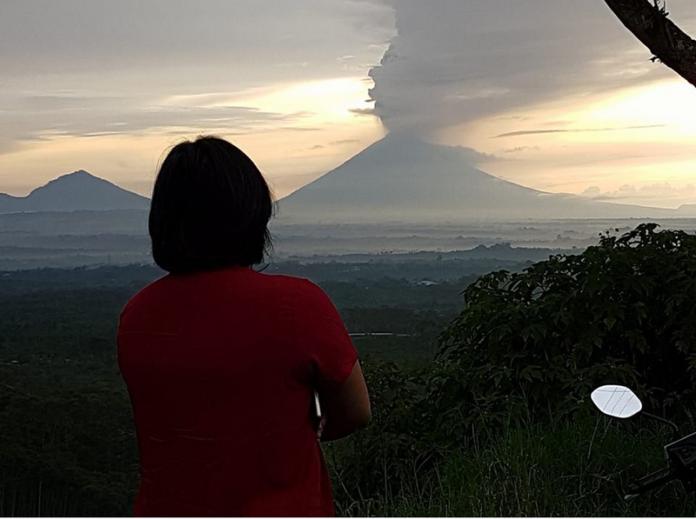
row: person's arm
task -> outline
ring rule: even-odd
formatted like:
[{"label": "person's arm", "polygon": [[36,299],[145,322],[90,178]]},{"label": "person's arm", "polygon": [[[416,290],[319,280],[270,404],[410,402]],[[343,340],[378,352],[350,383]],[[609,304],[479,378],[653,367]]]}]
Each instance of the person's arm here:
[{"label": "person's arm", "polygon": [[318,394],[323,417],[316,431],[317,437],[324,440],[334,440],[348,435],[367,424],[371,416],[368,393],[358,358],[358,353],[336,308],[326,293],[317,285],[308,280],[302,280],[298,286],[300,290],[295,296],[295,309],[293,323],[299,352],[306,359],[308,366],[307,381]]},{"label": "person's arm", "polygon": [[371,410],[368,392],[359,361],[356,361],[351,372],[344,382],[337,386],[330,386],[320,387],[318,391],[323,415],[321,429],[318,435],[321,441],[329,441],[339,439],[349,435],[357,430],[367,426],[371,418]]}]

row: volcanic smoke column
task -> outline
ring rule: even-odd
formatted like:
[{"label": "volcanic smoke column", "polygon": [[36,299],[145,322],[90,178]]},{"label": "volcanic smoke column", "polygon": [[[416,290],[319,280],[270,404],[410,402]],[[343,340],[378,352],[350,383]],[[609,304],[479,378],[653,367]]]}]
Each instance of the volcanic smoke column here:
[{"label": "volcanic smoke column", "polygon": [[626,77],[607,77],[612,70],[611,62],[632,41],[617,27],[615,18],[602,2],[575,0],[396,0],[391,2],[395,15],[397,33],[380,63],[368,73],[376,85],[368,92],[375,103],[375,112],[390,131],[409,133],[428,138],[439,130],[565,95],[611,87],[613,82],[624,85]]}]

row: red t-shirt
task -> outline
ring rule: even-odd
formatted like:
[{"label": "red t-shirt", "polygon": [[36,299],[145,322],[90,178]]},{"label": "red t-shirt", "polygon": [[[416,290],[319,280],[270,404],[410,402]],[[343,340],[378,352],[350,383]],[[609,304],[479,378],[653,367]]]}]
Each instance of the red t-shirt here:
[{"label": "red t-shirt", "polygon": [[330,482],[316,435],[312,415],[313,390],[319,382],[338,385],[350,375],[358,355],[332,302],[318,286],[303,278],[259,273],[247,267],[228,267],[219,270],[163,276],[134,295],[121,312],[118,334],[118,363],[131,398],[137,435],[140,460],[140,488],[134,504],[134,515],[163,516],[334,516]]}]

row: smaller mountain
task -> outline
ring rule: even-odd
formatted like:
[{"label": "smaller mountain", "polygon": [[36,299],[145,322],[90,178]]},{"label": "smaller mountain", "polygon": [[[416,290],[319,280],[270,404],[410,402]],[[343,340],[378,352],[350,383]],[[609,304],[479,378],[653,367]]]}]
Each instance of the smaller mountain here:
[{"label": "smaller mountain", "polygon": [[0,214],[22,212],[61,211],[91,210],[95,211],[145,209],[149,208],[149,199],[133,192],[124,189],[108,181],[95,176],[84,170],[80,170],[63,175],[32,191],[26,197],[19,197],[0,193]]}]

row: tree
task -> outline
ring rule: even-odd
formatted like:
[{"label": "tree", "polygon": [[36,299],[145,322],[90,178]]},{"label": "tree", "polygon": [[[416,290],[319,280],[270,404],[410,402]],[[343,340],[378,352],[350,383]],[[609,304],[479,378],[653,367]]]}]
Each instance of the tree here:
[{"label": "tree", "polygon": [[580,255],[557,255],[517,273],[503,271],[486,274],[465,290],[465,308],[441,335],[439,356],[447,373],[434,384],[430,399],[433,406],[443,410],[444,421],[452,421],[447,413],[460,414],[473,423],[479,423],[486,418],[505,420],[510,416],[555,418],[576,411],[594,387],[608,383],[619,383],[636,388],[650,408],[672,414],[696,412],[696,305],[696,236],[680,231],[656,231],[656,224],[643,224],[621,237],[603,235],[599,245],[590,247]]},{"label": "tree", "polygon": [[653,54],[653,61],[658,60],[668,66],[693,85],[696,86],[696,42],[669,19],[664,2],[644,0],[605,0],[606,3],[628,30],[642,42]]}]

